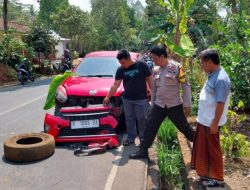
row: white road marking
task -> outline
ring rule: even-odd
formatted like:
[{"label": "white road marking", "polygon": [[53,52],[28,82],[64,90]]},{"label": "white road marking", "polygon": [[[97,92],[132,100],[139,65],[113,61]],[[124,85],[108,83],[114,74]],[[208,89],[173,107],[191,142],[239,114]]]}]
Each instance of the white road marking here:
[{"label": "white road marking", "polygon": [[[107,180],[105,186],[104,190],[111,190],[116,176],[117,175],[117,171],[122,157],[122,154],[124,150],[124,146],[122,144],[118,149],[118,153],[114,160],[112,168]],[[127,135],[124,135],[122,139],[122,142],[124,142],[127,137]]]},{"label": "white road marking", "polygon": [[0,113],[0,116],[4,115],[20,108],[32,103],[37,101],[41,99],[46,97],[48,95],[45,95],[38,97],[29,101],[19,105],[10,109]]}]

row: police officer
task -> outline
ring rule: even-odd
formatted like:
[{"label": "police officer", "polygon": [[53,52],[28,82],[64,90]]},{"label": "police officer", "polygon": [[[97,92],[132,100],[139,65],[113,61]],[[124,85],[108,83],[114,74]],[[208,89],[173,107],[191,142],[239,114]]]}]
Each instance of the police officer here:
[{"label": "police officer", "polygon": [[[157,134],[159,127],[167,116],[173,123],[186,137],[189,141],[193,141],[195,132],[190,125],[189,125],[185,116],[189,114],[191,110],[191,89],[190,84],[186,81],[185,76],[185,72],[180,64],[168,58],[166,47],[160,45],[155,47],[151,49],[151,53],[153,61],[158,67],[154,69],[153,76],[153,80],[151,88],[151,101],[152,109],[149,117],[147,123],[144,133],[143,140],[140,145],[140,149],[137,153],[130,154],[130,159],[148,158],[148,149],[152,144]],[[180,87],[182,87],[183,96],[181,99],[180,91]]]}]

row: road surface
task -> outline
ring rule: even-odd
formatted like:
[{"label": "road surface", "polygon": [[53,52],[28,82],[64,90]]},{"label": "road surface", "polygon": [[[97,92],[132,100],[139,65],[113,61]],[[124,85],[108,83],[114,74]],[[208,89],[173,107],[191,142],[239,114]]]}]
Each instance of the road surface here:
[{"label": "road surface", "polygon": [[[140,190],[145,187],[146,161],[130,160],[128,158],[129,153],[136,150],[137,147],[124,147],[122,146],[117,149],[111,150],[101,155],[97,155],[82,157],[73,156],[73,151],[66,147],[65,145],[57,146],[54,155],[47,159],[41,161],[23,164],[12,163],[5,160],[2,145],[5,139],[14,134],[34,132],[41,132],[43,129],[43,121],[45,112],[42,108],[45,101],[49,85],[51,79],[44,79],[23,86],[19,85],[8,87],[0,88],[0,151],[2,158],[0,161],[0,190],[51,190],[108,190]],[[53,109],[48,112],[54,113]]]}]

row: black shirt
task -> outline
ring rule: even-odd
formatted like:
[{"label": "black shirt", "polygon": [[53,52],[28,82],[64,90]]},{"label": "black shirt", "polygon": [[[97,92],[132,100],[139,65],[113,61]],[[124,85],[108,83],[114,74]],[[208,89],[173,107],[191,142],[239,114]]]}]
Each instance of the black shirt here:
[{"label": "black shirt", "polygon": [[146,88],[147,90],[147,88],[145,79],[151,75],[151,71],[147,64],[141,61],[136,61],[128,68],[124,68],[121,66],[117,69],[116,73],[115,80],[123,80],[123,84],[125,91],[123,97],[124,99],[133,100],[142,100],[147,98]]}]

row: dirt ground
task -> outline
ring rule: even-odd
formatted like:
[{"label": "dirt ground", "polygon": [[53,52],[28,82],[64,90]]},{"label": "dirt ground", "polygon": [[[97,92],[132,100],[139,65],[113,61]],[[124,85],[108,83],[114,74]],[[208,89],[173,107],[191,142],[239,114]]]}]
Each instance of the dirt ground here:
[{"label": "dirt ground", "polygon": [[232,162],[225,160],[224,162],[225,168],[224,166],[225,172],[225,181],[229,187],[233,190],[250,190],[250,157],[244,157],[246,158],[242,158],[238,161]]}]

